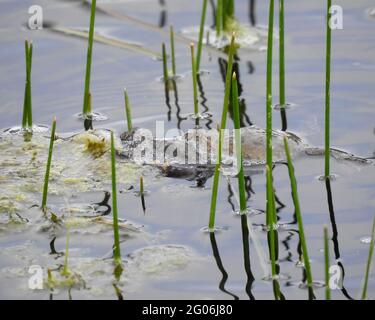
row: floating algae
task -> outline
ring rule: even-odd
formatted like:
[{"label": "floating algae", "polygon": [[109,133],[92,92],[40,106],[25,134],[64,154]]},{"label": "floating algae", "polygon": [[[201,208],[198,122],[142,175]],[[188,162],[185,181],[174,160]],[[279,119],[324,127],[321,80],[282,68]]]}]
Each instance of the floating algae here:
[{"label": "floating algae", "polygon": [[[51,293],[57,296],[65,298],[67,293],[76,298],[81,296],[86,298],[114,298],[114,293],[112,285],[114,266],[112,260],[95,257],[83,257],[69,256],[69,275],[62,273],[64,256],[53,256],[36,247],[32,241],[28,241],[22,244],[6,248],[1,252],[8,262],[6,266],[0,268],[0,273],[2,281],[10,279],[14,288],[20,289],[27,294],[31,292],[27,285],[30,275],[28,271],[30,266],[34,265],[41,266],[43,273],[43,290],[38,290],[37,294],[46,296]],[[134,251],[123,260],[124,266],[124,272],[118,284],[120,288],[126,288],[126,292],[136,292],[142,289],[143,285],[149,282],[150,277],[155,280],[159,278],[163,279],[172,277],[176,273],[185,271],[190,266],[201,262],[205,259],[190,248],[185,246],[171,244],[148,246]]]},{"label": "floating algae", "polygon": [[[234,31],[223,33],[218,37],[215,30],[207,26],[204,27],[204,33],[205,35],[209,34],[209,36],[202,39],[202,43],[206,45],[214,47],[218,49],[222,49],[228,47],[231,41],[232,32],[235,32],[236,36],[236,44],[238,48],[259,51],[266,51],[267,29],[262,27],[252,27],[248,25],[243,25],[238,23],[237,21],[233,20],[230,30]],[[200,29],[198,25],[193,27],[188,27],[181,30],[181,33],[188,38],[194,41],[198,41],[199,33]],[[275,32],[275,36],[277,39],[277,35]]]},{"label": "floating algae", "polygon": [[[69,186],[74,186],[74,193],[101,190],[107,187],[110,182],[110,171],[108,149],[109,151],[109,136],[107,130],[91,130],[83,133],[74,134],[66,138],[58,138],[55,143],[54,154],[51,170],[49,193],[53,195],[64,195]],[[46,135],[34,133],[32,141],[25,141],[21,135],[2,134],[0,141],[0,161],[1,175],[0,183],[5,184],[9,190],[16,189],[34,195],[35,200],[39,199],[39,194],[42,190],[44,170],[49,141]],[[140,168],[132,164],[119,163],[119,184],[134,183],[139,177],[138,172]],[[115,148],[121,148],[121,144],[117,138]]]}]

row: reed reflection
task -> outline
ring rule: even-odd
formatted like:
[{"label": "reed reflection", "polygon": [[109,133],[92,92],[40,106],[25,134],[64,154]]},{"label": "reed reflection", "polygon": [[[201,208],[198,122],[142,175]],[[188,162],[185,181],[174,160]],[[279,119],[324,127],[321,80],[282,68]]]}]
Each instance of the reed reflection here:
[{"label": "reed reflection", "polygon": [[[247,107],[245,98],[241,98],[243,91],[243,86],[241,82],[241,76],[240,69],[238,61],[239,60],[236,55],[234,61],[233,66],[233,70],[236,74],[237,78],[238,88],[239,103],[240,111],[240,126],[243,127],[254,125],[253,124],[247,112]],[[228,65],[226,60],[222,58],[219,58],[218,61],[220,73],[225,86],[226,79],[227,65]],[[229,106],[229,114],[232,120],[233,118],[233,110],[231,94],[230,93]]]},{"label": "reed reflection", "polygon": [[207,105],[207,98],[206,98],[203,86],[200,75],[197,75],[197,81],[200,99],[201,99],[200,104],[203,108],[204,109],[202,113],[202,114],[204,117],[206,123],[205,124],[206,128],[210,130],[211,129],[212,119],[210,112],[209,114],[209,109]]},{"label": "reed reflection", "polygon": [[256,26],[256,1],[254,0],[249,0],[249,18],[251,26]]},{"label": "reed reflection", "polygon": [[249,232],[247,218],[246,214],[242,214],[241,217],[241,224],[242,236],[243,248],[244,266],[247,277],[246,286],[245,285],[245,290],[250,299],[251,300],[255,300],[255,298],[252,292],[252,286],[255,279],[251,269],[250,257],[249,242]]},{"label": "reed reflection", "polygon": [[159,5],[160,3],[161,9],[159,18],[159,22],[158,24],[159,28],[164,28],[167,22],[167,13],[165,0],[159,0]]},{"label": "reed reflection", "polygon": [[213,21],[211,27],[213,30],[216,26],[216,9],[215,2],[214,0],[210,0],[211,9],[212,15],[212,19]]},{"label": "reed reflection", "polygon": [[219,289],[224,293],[229,295],[235,299],[233,300],[237,300],[240,298],[226,289],[225,290],[225,285],[228,279],[228,274],[225,269],[222,262],[218,248],[216,240],[215,233],[214,232],[210,232],[210,239],[213,255],[216,262],[218,268],[222,275],[222,277],[219,283]]},{"label": "reed reflection", "polygon": [[326,178],[325,181],[326,190],[327,194],[327,199],[329,211],[330,220],[332,231],[332,243],[333,243],[335,259],[337,264],[340,268],[342,272],[342,279],[341,283],[342,283],[341,291],[346,298],[352,300],[354,300],[347,291],[344,285],[345,271],[344,266],[340,260],[341,260],[341,256],[339,246],[338,236],[338,232],[335,215],[333,201],[331,186],[329,178]]},{"label": "reed reflection", "polygon": [[181,117],[181,108],[179,104],[179,100],[177,84],[175,80],[173,80],[173,84],[175,103],[176,109],[177,127],[180,131],[181,128],[181,125],[182,121],[186,120],[188,118],[184,117]]}]

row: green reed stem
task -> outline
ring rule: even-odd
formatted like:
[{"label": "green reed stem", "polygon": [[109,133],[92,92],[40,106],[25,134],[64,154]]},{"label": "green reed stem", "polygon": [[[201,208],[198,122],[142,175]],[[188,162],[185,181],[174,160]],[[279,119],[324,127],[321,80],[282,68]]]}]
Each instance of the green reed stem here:
[{"label": "green reed stem", "polygon": [[32,120],[32,106],[31,83],[31,78],[32,60],[33,46],[31,42],[29,43],[26,39],[25,42],[25,53],[26,75],[25,89],[24,104],[23,111],[22,126],[23,130],[27,127],[31,129],[33,121]]},{"label": "green reed stem", "polygon": [[95,16],[96,10],[96,0],[92,0],[91,5],[90,25],[89,30],[88,44],[87,55],[86,65],[85,84],[84,92],[83,111],[83,115],[85,115],[89,113],[89,104],[88,99],[89,101],[90,83],[91,74],[92,56],[93,41],[94,35]]},{"label": "green reed stem", "polygon": [[285,153],[287,158],[290,181],[291,185],[293,202],[295,207],[295,211],[297,219],[300,238],[302,250],[305,269],[307,278],[308,286],[312,289],[313,284],[313,280],[311,270],[309,257],[308,253],[307,244],[305,236],[303,223],[298,194],[297,186],[297,182],[295,176],[294,169],[291,156],[290,154],[288,142],[286,137],[284,137],[284,141]]},{"label": "green reed stem", "polygon": [[284,38],[285,40],[284,31],[284,0],[279,0],[279,87],[279,103],[281,108],[285,107],[286,100],[285,95],[285,55],[284,53],[285,47]]},{"label": "green reed stem", "polygon": [[45,175],[44,182],[43,194],[41,207],[43,211],[46,211],[48,188],[50,172],[51,165],[52,159],[53,149],[55,137],[56,127],[56,118],[54,118],[52,125],[49,149],[47,162]]},{"label": "green reed stem", "polygon": [[221,122],[221,129],[225,129],[226,128],[226,124],[228,111],[231,87],[232,75],[233,64],[235,51],[236,50],[235,45],[235,34],[233,33],[232,35],[231,42],[229,50],[228,59],[226,78],[225,87],[225,91],[224,98],[222,115]]},{"label": "green reed stem", "polygon": [[278,234],[276,230],[277,222],[277,216],[274,191],[273,184],[272,169],[266,164],[266,176],[267,180],[266,187],[267,207],[266,214],[266,223],[268,231],[267,235],[269,243],[269,251],[271,262],[271,269],[273,289],[276,300],[286,300],[280,289],[280,285],[277,279],[278,273],[277,266],[278,238]]},{"label": "green reed stem", "polygon": [[247,205],[246,204],[246,194],[244,174],[243,167],[243,163],[241,145],[241,135],[240,116],[238,100],[238,89],[236,73],[234,71],[232,79],[232,100],[234,119],[235,134],[235,138],[237,161],[237,167],[239,168],[238,177],[238,183],[240,202],[240,213],[242,214],[246,212]]},{"label": "green reed stem", "polygon": [[196,69],[198,73],[200,69],[201,52],[202,50],[202,45],[204,33],[205,20],[206,16],[207,6],[207,0],[203,0],[203,5],[202,9],[200,25],[199,36],[197,51],[196,64]]},{"label": "green reed stem", "polygon": [[267,227],[269,234],[270,250],[271,266],[272,278],[276,277],[277,273],[276,266],[276,242],[275,230],[276,222],[276,211],[274,197],[273,183],[272,174],[272,170],[267,164],[266,169],[266,176],[267,182],[266,186],[267,200],[267,211],[266,213]]},{"label": "green reed stem", "polygon": [[25,40],[25,62],[26,78],[25,83],[24,102],[23,111],[22,124],[22,128],[25,129],[26,129],[27,124],[28,108],[28,85],[29,69],[28,64],[29,66],[29,47],[28,42],[29,41]]},{"label": "green reed stem", "polygon": [[125,105],[125,109],[127,122],[128,132],[132,131],[132,123],[131,108],[128,95],[127,90],[128,89],[124,88],[124,93]]},{"label": "green reed stem", "polygon": [[234,4],[234,0],[226,0],[227,4],[226,6],[227,16],[234,16],[235,7]]},{"label": "green reed stem", "polygon": [[111,131],[111,163],[112,185],[112,205],[113,219],[114,241],[114,259],[116,264],[119,265],[121,264],[121,254],[120,247],[119,232],[118,217],[117,198],[117,194],[116,171],[116,164],[115,155],[114,138],[113,131]]},{"label": "green reed stem", "polygon": [[215,218],[217,199],[218,189],[220,174],[220,169],[222,157],[222,132],[220,127],[218,126],[219,141],[218,150],[218,159],[215,168],[213,183],[212,193],[211,200],[210,212],[209,221],[209,231],[213,231],[215,226]]},{"label": "green reed stem", "polygon": [[329,270],[329,246],[328,233],[328,229],[325,225],[324,230],[324,248],[325,268],[325,298],[326,300],[330,300],[331,298],[331,294],[329,284],[329,277],[330,279]]},{"label": "green reed stem", "polygon": [[[268,34],[267,57],[266,94],[266,163],[271,171],[273,163],[272,150],[272,70],[273,48],[273,35],[274,13],[274,0],[270,0],[269,15]],[[268,207],[271,203],[271,198],[267,202],[267,211],[272,211]],[[267,181],[267,190],[273,186],[268,186],[268,179]],[[272,172],[271,174],[271,183],[272,181]]]},{"label": "green reed stem", "polygon": [[274,11],[274,0],[270,0],[269,15],[268,36],[267,59],[267,77],[266,94],[267,98],[266,107],[266,155],[267,165],[272,169],[272,70],[273,48],[273,33]]},{"label": "green reed stem", "polygon": [[28,65],[29,67],[27,83],[28,83],[28,111],[27,124],[29,128],[32,128],[33,121],[32,118],[32,102],[31,83],[31,77],[32,63],[33,49],[33,45],[30,41],[29,48],[29,58],[28,56],[29,61]]},{"label": "green reed stem", "polygon": [[223,0],[219,0],[217,1],[216,18],[216,29],[217,37],[219,37],[221,35],[223,22],[222,20],[223,18]]},{"label": "green reed stem", "polygon": [[140,194],[141,196],[144,195],[144,179],[142,175],[140,178]]},{"label": "green reed stem", "polygon": [[170,38],[171,52],[172,64],[172,68],[173,76],[176,76],[176,67],[175,54],[175,50],[174,33],[173,26],[170,26]]},{"label": "green reed stem", "polygon": [[90,92],[88,94],[88,113],[91,113],[92,111],[92,96]]},{"label": "green reed stem", "polygon": [[332,0],[327,0],[326,28],[326,70],[325,93],[325,177],[328,178],[330,174],[330,90],[331,68],[331,32],[330,23],[331,15],[330,11]]},{"label": "green reed stem", "polygon": [[373,222],[371,236],[371,242],[370,242],[368,258],[367,262],[365,275],[361,298],[363,300],[365,300],[367,295],[368,281],[369,276],[371,268],[371,263],[373,255],[375,240],[375,218],[374,216]]},{"label": "green reed stem", "polygon": [[222,0],[222,27],[224,31],[228,31],[228,23],[229,19],[234,17],[234,0]]},{"label": "green reed stem", "polygon": [[163,66],[163,70],[164,82],[167,83],[168,83],[169,77],[168,67],[167,60],[167,56],[166,52],[165,43],[162,43],[162,50]]},{"label": "green reed stem", "polygon": [[193,84],[194,102],[194,112],[195,116],[197,116],[199,112],[198,107],[198,99],[197,80],[197,71],[195,61],[194,44],[192,43],[190,44],[191,52],[191,56],[192,72]]},{"label": "green reed stem", "polygon": [[209,225],[209,229],[210,231],[214,230],[217,199],[219,182],[220,174],[220,170],[222,155],[222,130],[226,128],[226,124],[228,111],[229,101],[230,96],[233,64],[235,48],[235,38],[234,33],[232,36],[228,59],[228,64],[226,78],[225,90],[220,128],[219,135],[219,141],[218,160],[216,164],[214,174],[212,191],[210,208]]}]

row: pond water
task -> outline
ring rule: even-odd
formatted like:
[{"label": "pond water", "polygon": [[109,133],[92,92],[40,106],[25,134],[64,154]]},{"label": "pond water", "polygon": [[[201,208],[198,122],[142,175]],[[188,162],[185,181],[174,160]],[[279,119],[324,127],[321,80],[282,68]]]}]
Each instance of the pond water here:
[{"label": "pond water", "polygon": [[[111,189],[109,154],[96,158],[86,150],[88,137],[82,133],[83,123],[76,116],[82,109],[87,40],[55,31],[59,28],[88,30],[89,8],[78,1],[39,0],[48,28],[33,31],[26,28],[29,7],[34,1],[1,0],[0,43],[0,129],[19,125],[21,120],[24,88],[24,38],[32,39],[34,46],[32,78],[33,118],[36,123],[48,125],[56,115],[58,136],[65,137],[79,132],[73,140],[56,140],[51,176],[49,205],[62,225],[49,223],[33,205],[40,204],[49,134],[37,133],[28,144],[20,136],[3,133],[0,137],[0,253],[0,299],[116,299],[120,296],[127,299],[273,299],[272,284],[268,279],[269,271],[267,237],[261,226],[265,223],[265,174],[261,166],[246,177],[249,194],[248,205],[254,213],[247,217],[234,214],[238,208],[236,179],[220,179],[216,224],[224,229],[211,235],[201,231],[207,225],[210,206],[212,178],[207,179],[204,187],[197,187],[194,181],[162,176],[159,170],[149,166],[139,166],[118,158],[119,208],[121,248],[125,271],[115,288],[111,252],[113,241],[111,217],[105,202],[99,205]],[[93,123],[94,128],[114,129],[118,137],[125,130],[123,88],[127,88],[131,102],[134,126],[155,130],[155,121],[164,121],[165,129],[191,129],[195,122],[185,115],[193,112],[193,93],[190,69],[190,50],[185,32],[200,23],[201,0],[143,0],[99,1],[95,27],[103,35],[132,43],[129,49],[94,42],[91,86],[93,110],[107,116],[107,120]],[[316,285],[315,294],[318,299],[324,298],[324,287],[323,225],[327,225],[330,233],[331,264],[338,263],[345,275],[342,289],[332,290],[332,299],[359,298],[368,254],[372,219],[375,212],[375,166],[332,160],[332,171],[338,178],[328,186],[317,179],[324,171],[324,159],[320,156],[303,156],[296,159],[295,168],[313,276]],[[354,1],[342,0],[339,4],[344,8],[344,30],[333,30],[331,145],[359,156],[372,158],[375,154],[374,124],[375,78],[375,25],[373,0]],[[288,129],[318,148],[324,143],[325,1],[289,0],[286,4],[286,69],[287,101],[294,105],[287,111]],[[307,299],[309,292],[303,287],[304,273],[299,263],[300,244],[287,167],[279,164],[273,171],[278,202],[280,285],[286,299]],[[263,42],[260,46],[239,49],[236,70],[239,74],[243,125],[265,126],[266,54]],[[200,110],[213,115],[200,123],[203,128],[215,128],[220,119],[224,93],[223,68],[225,55],[215,48],[203,50],[201,65],[206,72],[200,76],[199,93]],[[66,225],[70,225],[69,252],[69,267],[79,279],[71,290],[61,287],[52,292],[46,287],[42,290],[29,290],[30,265],[41,265],[46,278],[48,269],[55,270],[64,263]],[[183,76],[177,83],[177,96],[172,90],[168,101],[161,81],[163,63],[158,59],[163,41],[169,44],[168,25],[185,38],[176,40],[177,73]],[[236,18],[244,25],[256,24],[260,30],[268,23],[268,1],[255,1],[255,11],[250,15],[250,0],[236,0]],[[278,42],[275,38],[274,69],[274,102],[278,101]],[[138,191],[140,174],[144,176],[146,195],[144,213]],[[370,274],[368,296],[375,298],[375,276]],[[274,110],[274,128],[281,128],[279,111]],[[214,23],[209,4],[206,23],[209,27]],[[104,211],[108,216],[94,217]]]}]

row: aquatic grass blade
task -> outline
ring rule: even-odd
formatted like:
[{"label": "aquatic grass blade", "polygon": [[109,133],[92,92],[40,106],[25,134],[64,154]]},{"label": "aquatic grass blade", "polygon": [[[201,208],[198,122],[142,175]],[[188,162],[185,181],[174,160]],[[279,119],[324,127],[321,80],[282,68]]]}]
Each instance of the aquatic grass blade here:
[{"label": "aquatic grass blade", "polygon": [[267,58],[267,78],[266,83],[267,81],[266,90],[266,161],[269,168],[272,168],[272,70],[273,48],[273,33],[274,11],[274,0],[270,0],[269,14],[268,35]]},{"label": "aquatic grass blade", "polygon": [[366,268],[365,274],[364,281],[361,298],[363,300],[365,300],[367,296],[368,280],[370,274],[372,258],[373,256],[375,241],[375,217],[374,215],[373,222],[371,236],[371,242],[370,242],[368,258]]},{"label": "aquatic grass blade", "polygon": [[276,267],[276,261],[275,230],[275,202],[273,201],[274,197],[273,183],[272,174],[272,169],[266,164],[266,178],[267,182],[266,187],[267,209],[266,214],[266,219],[267,227],[269,235],[270,249],[271,267],[272,275],[274,278],[277,274]]},{"label": "aquatic grass blade", "polygon": [[223,108],[221,120],[221,129],[225,129],[226,128],[226,124],[228,111],[230,96],[230,92],[232,77],[233,64],[236,47],[235,46],[235,34],[233,33],[231,38],[231,42],[229,50],[228,59],[226,78],[225,87],[225,91],[223,104]]},{"label": "aquatic grass blade", "polygon": [[234,119],[235,135],[235,139],[237,162],[237,167],[239,168],[238,177],[238,182],[240,202],[240,212],[241,214],[246,212],[247,205],[246,204],[246,192],[244,176],[243,165],[242,153],[241,148],[241,137],[240,114],[238,100],[238,89],[236,73],[234,71],[232,79],[232,100]]},{"label": "aquatic grass blade", "polygon": [[176,69],[175,52],[175,48],[174,33],[173,26],[170,26],[170,42],[171,50],[172,68],[173,75],[175,78],[176,74]]},{"label": "aquatic grass blade", "polygon": [[33,123],[32,116],[32,101],[31,82],[31,75],[32,65],[33,49],[33,45],[30,41],[29,45],[28,60],[28,66],[29,70],[28,71],[28,75],[27,84],[28,84],[27,88],[28,92],[27,96],[28,98],[28,102],[27,107],[28,105],[27,121],[27,125],[31,130],[32,128]]},{"label": "aquatic grass blade", "polygon": [[198,98],[197,79],[197,73],[195,61],[194,44],[192,43],[190,44],[191,52],[191,56],[192,74],[193,85],[194,103],[194,115],[197,116],[199,112],[198,107]]},{"label": "aquatic grass blade", "polygon": [[96,4],[96,0],[92,0],[91,5],[91,13],[90,18],[89,35],[88,40],[87,57],[86,64],[85,83],[84,92],[83,111],[83,115],[87,115],[89,112],[88,108],[88,103],[90,88],[91,69],[92,61],[92,51],[93,47],[94,29],[95,22]]},{"label": "aquatic grass blade", "polygon": [[313,280],[312,276],[310,263],[304,229],[302,216],[300,206],[297,187],[297,182],[295,177],[294,168],[289,148],[288,141],[286,137],[284,137],[284,142],[285,152],[287,159],[288,169],[290,180],[291,185],[292,195],[298,226],[302,250],[304,266],[305,268],[308,286],[311,291],[313,287]]},{"label": "aquatic grass blade", "polygon": [[27,128],[32,129],[32,108],[31,85],[31,79],[32,57],[33,47],[32,43],[25,40],[25,59],[26,79],[25,84],[24,101],[22,121],[22,128],[25,129]]},{"label": "aquatic grass blade", "polygon": [[165,43],[162,43],[162,50],[163,68],[163,75],[165,84],[167,84],[169,80],[169,74],[168,70],[167,57]]},{"label": "aquatic grass blade", "polygon": [[203,0],[201,17],[199,35],[198,45],[197,48],[196,67],[197,72],[199,72],[200,68],[201,55],[202,49],[202,45],[204,33],[204,29],[206,16],[207,6],[207,0]]},{"label": "aquatic grass blade", "polygon": [[219,136],[218,160],[215,166],[211,198],[210,207],[209,226],[209,230],[212,231],[214,230],[215,222],[216,209],[218,190],[220,174],[221,157],[222,147],[222,130],[226,128],[226,124],[229,104],[230,94],[232,75],[233,64],[235,49],[235,37],[233,33],[231,40],[231,43],[228,56],[228,61],[227,72],[226,77],[225,90],[222,113]]},{"label": "aquatic grass blade", "polygon": [[331,16],[330,9],[332,4],[332,0],[327,0],[326,26],[326,67],[325,90],[325,172],[324,174],[327,179],[330,175],[330,92],[331,70],[331,33],[330,22]]},{"label": "aquatic grass blade", "polygon": [[131,108],[128,95],[127,90],[128,89],[124,88],[124,92],[125,106],[125,110],[127,122],[128,133],[132,131],[132,123]]},{"label": "aquatic grass blade", "polygon": [[331,298],[331,294],[329,284],[329,280],[330,276],[329,271],[329,250],[328,233],[328,229],[325,225],[324,230],[324,250],[325,270],[325,298],[326,300],[330,300]]},{"label": "aquatic grass blade", "polygon": [[284,51],[285,51],[284,28],[284,0],[279,0],[279,102],[280,108],[284,108],[285,106],[286,101],[285,94],[285,55]]},{"label": "aquatic grass blade", "polygon": [[25,129],[26,129],[27,123],[28,107],[27,103],[28,105],[28,74],[29,66],[28,68],[29,60],[29,47],[28,42],[29,41],[25,40],[25,71],[26,69],[25,76],[25,83],[24,102],[23,111],[22,124],[22,128]]},{"label": "aquatic grass blade", "polygon": [[223,0],[217,0],[216,20],[216,36],[218,37],[221,35],[223,23],[222,16],[223,18]]},{"label": "aquatic grass blade", "polygon": [[46,211],[47,198],[50,172],[51,165],[52,159],[53,149],[55,137],[56,125],[56,118],[54,118],[52,125],[50,141],[47,161],[44,182],[43,194],[41,207],[44,212]]},{"label": "aquatic grass blade", "polygon": [[116,266],[121,266],[121,255],[120,246],[119,231],[118,218],[117,197],[117,193],[116,170],[115,150],[114,143],[114,135],[112,130],[111,132],[111,165],[112,187],[112,207],[113,219],[114,241],[114,249],[113,251],[114,255],[114,259]]},{"label": "aquatic grass blade", "polygon": [[277,257],[278,247],[278,234],[276,230],[277,222],[276,208],[275,201],[275,196],[273,186],[272,169],[266,164],[266,192],[267,206],[266,213],[267,237],[269,245],[269,252],[271,263],[271,268],[272,280],[274,295],[276,300],[285,300],[284,296],[281,292],[279,283],[277,279],[278,275]]}]

